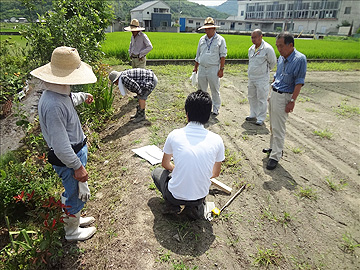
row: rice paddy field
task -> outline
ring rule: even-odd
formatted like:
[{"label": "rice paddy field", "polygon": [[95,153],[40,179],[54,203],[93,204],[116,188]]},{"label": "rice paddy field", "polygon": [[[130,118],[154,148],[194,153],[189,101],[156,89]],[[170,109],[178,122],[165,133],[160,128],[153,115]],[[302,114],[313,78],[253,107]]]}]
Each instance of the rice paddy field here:
[{"label": "rice paddy field", "polygon": [[[204,34],[200,33],[174,33],[152,32],[146,32],[153,45],[154,49],[147,55],[147,59],[194,59],[199,39]],[[329,40],[295,39],[295,45],[296,49],[305,54],[308,59],[360,59],[360,40]],[[114,32],[106,34],[106,40],[102,46],[103,51],[107,57],[115,57],[124,60],[128,59],[128,51],[131,35],[129,32]],[[223,34],[227,44],[228,52],[227,59],[247,59],[248,48],[252,45],[250,36],[232,35]],[[264,40],[273,46],[278,57],[279,56],[275,44],[275,37],[264,37]]]}]

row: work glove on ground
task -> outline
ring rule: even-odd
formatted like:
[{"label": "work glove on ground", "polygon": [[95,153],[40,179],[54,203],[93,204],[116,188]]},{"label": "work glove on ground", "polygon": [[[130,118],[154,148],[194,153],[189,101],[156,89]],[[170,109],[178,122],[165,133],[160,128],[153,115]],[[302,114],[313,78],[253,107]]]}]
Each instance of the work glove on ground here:
[{"label": "work glove on ground", "polygon": [[78,198],[82,200],[83,202],[87,202],[89,199],[91,194],[90,193],[89,186],[88,188],[88,183],[86,182],[78,182],[79,192]]}]

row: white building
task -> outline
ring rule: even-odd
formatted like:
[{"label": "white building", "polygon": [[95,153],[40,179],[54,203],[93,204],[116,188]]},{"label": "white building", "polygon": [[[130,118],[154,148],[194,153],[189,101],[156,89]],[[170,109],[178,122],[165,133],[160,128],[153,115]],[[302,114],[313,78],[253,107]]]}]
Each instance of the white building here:
[{"label": "white building", "polygon": [[346,21],[353,24],[353,33],[360,27],[360,1],[356,0],[280,0],[276,1],[262,0],[238,0],[238,14],[234,19],[245,22],[245,30],[253,30],[258,27],[265,31],[289,30],[297,33],[312,34],[320,33],[321,34],[337,34],[339,30],[339,26]]},{"label": "white building", "polygon": [[151,2],[146,2],[130,11],[131,15],[131,19],[137,19],[142,27],[145,27],[146,31],[151,30],[155,30],[162,27],[166,28],[171,26],[171,18],[170,7],[165,3],[161,1],[149,1]]}]

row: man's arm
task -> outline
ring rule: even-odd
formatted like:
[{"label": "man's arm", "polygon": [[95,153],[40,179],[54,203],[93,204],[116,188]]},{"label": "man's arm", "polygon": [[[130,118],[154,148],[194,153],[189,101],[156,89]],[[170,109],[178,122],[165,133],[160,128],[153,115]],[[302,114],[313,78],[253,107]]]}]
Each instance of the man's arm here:
[{"label": "man's arm", "polygon": [[167,170],[171,172],[172,172],[175,166],[171,161],[172,155],[173,154],[168,154],[164,153],[162,161],[162,166]]},{"label": "man's arm", "polygon": [[213,172],[212,172],[213,174],[211,178],[214,178],[219,176],[221,171],[221,166],[222,162],[215,162],[214,166],[213,167]]},{"label": "man's arm", "polygon": [[218,75],[219,78],[222,78],[223,77],[223,73],[225,62],[225,57],[221,57],[220,60],[220,68],[217,75]]},{"label": "man's arm", "polygon": [[146,34],[142,34],[144,35],[144,43],[145,47],[141,50],[139,54],[139,58],[141,59],[147,55],[153,48],[152,44]]},{"label": "man's arm", "polygon": [[193,71],[194,72],[196,72],[197,74],[199,63],[195,61],[195,65]]}]

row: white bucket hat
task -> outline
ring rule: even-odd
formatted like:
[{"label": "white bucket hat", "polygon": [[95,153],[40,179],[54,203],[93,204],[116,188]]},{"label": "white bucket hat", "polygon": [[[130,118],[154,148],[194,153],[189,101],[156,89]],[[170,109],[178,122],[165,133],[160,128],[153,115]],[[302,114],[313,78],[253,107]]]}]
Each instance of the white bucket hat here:
[{"label": "white bucket hat", "polygon": [[221,27],[216,25],[215,24],[214,19],[211,17],[207,17],[204,22],[204,25],[201,27],[197,29],[199,30],[207,28],[216,28]]},{"label": "white bucket hat", "polygon": [[121,96],[125,96],[126,94],[125,88],[120,77],[122,73],[122,72],[115,71],[111,71],[109,75],[109,80],[113,83],[114,83],[118,80],[119,80],[118,82],[118,86],[121,94],[123,95]]},{"label": "white bucket hat", "polygon": [[54,50],[51,57],[51,62],[34,70],[30,72],[31,75],[49,83],[64,85],[74,85],[94,83],[98,80],[92,70],[91,66],[81,61],[79,54],[75,48],[68,47],[62,46],[64,47],[59,47]]},{"label": "white bucket hat", "polygon": [[139,21],[137,19],[133,19],[130,24],[130,26],[124,28],[125,31],[141,31],[146,29],[141,27],[140,26]]}]

